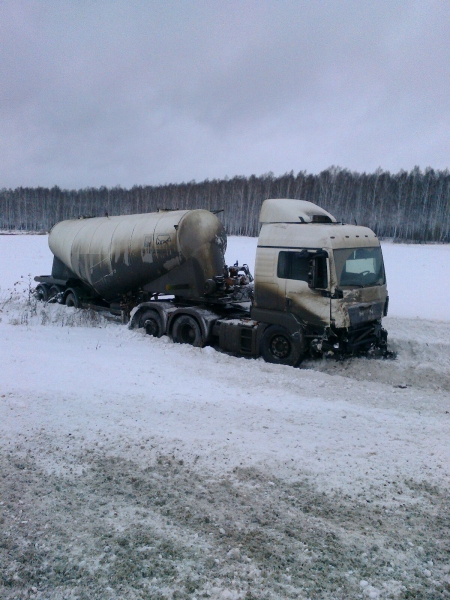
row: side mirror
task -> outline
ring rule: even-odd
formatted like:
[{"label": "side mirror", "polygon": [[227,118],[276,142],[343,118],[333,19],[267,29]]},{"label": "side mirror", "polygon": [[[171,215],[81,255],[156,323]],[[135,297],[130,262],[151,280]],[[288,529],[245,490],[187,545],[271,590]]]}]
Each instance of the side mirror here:
[{"label": "side mirror", "polygon": [[308,285],[311,289],[315,289],[316,287],[316,283],[317,277],[316,272],[317,272],[315,259],[310,259],[309,261],[308,274]]},{"label": "side mirror", "polygon": [[327,260],[328,254],[326,251],[319,251],[309,260],[308,277],[308,286],[312,289],[328,289],[328,283]]}]

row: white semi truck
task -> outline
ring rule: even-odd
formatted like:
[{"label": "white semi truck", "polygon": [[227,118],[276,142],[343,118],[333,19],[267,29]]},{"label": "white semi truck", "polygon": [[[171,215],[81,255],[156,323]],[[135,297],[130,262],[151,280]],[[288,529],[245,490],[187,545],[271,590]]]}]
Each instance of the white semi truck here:
[{"label": "white semi truck", "polygon": [[203,346],[209,344],[233,354],[256,357],[261,355],[269,362],[296,366],[305,355],[372,353],[387,356],[387,334],[381,322],[388,309],[388,298],[382,253],[379,240],[373,231],[365,227],[340,223],[328,212],[309,202],[290,199],[268,199],[262,204],[254,281],[247,265],[225,265],[226,236],[223,226],[215,214],[205,210],[178,210],[144,214],[70,220],[57,223],[50,232],[49,245],[54,255],[52,275],[35,277],[39,300],[63,302],[69,306],[102,309],[127,317],[131,327],[141,327],[152,336],[169,335],[174,342]]}]

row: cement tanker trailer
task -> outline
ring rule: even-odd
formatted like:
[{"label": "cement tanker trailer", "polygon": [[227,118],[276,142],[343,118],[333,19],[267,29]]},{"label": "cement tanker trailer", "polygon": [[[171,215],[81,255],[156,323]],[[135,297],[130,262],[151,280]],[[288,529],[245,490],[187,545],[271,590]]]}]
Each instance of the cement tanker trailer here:
[{"label": "cement tanker trailer", "polygon": [[122,303],[141,299],[150,293],[174,292],[178,295],[191,298],[203,295],[205,281],[223,273],[226,236],[222,225],[215,215],[205,210],[187,211],[166,211],[155,213],[63,221],[55,225],[49,234],[49,245],[54,257],[52,275],[54,282],[41,280],[41,295],[64,292],[63,300],[70,292],[79,304],[84,300],[97,298],[112,304]]},{"label": "cement tanker trailer", "polygon": [[379,241],[371,229],[336,222],[334,217],[316,205],[302,200],[278,199],[264,201],[260,216],[261,230],[258,243],[254,284],[247,265],[236,264],[230,267],[225,264],[226,234],[217,216],[207,210],[163,211],[145,214],[71,220],[58,223],[50,232],[49,245],[54,255],[52,275],[35,277],[38,283],[36,294],[40,300],[61,303],[78,308],[88,307],[108,311],[153,336],[169,335],[175,342],[202,346],[210,344],[233,354],[255,357],[261,355],[269,362],[296,366],[305,355],[372,353],[387,356],[387,334],[381,324],[382,317],[387,314],[388,300],[383,260]]}]

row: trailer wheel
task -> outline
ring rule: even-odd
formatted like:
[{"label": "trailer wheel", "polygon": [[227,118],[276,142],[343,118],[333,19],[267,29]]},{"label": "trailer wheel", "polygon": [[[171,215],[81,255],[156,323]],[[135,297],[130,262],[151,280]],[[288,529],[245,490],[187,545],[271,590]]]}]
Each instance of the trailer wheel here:
[{"label": "trailer wheel", "polygon": [[48,301],[51,302],[56,302],[60,303],[60,294],[62,293],[62,289],[57,285],[52,285],[50,288],[48,295]]},{"label": "trailer wheel", "polygon": [[172,329],[172,338],[175,343],[188,344],[197,347],[203,347],[204,342],[201,329],[196,319],[189,315],[183,315],[178,317],[174,323]]},{"label": "trailer wheel", "polygon": [[139,319],[139,327],[143,327],[148,335],[159,338],[164,334],[161,319],[158,313],[154,310],[148,310],[143,312]]},{"label": "trailer wheel", "polygon": [[38,301],[47,302],[49,297],[49,287],[44,284],[39,284],[36,288],[35,292],[35,296]]},{"label": "trailer wheel", "polygon": [[300,331],[297,339],[290,334],[284,327],[276,325],[271,325],[266,330],[263,335],[261,342],[261,353],[265,361],[271,363],[293,366],[297,365],[302,357],[304,348],[303,337]]},{"label": "trailer wheel", "polygon": [[78,298],[74,292],[69,292],[65,298],[65,302],[66,306],[71,307],[78,308],[80,307],[80,303]]}]

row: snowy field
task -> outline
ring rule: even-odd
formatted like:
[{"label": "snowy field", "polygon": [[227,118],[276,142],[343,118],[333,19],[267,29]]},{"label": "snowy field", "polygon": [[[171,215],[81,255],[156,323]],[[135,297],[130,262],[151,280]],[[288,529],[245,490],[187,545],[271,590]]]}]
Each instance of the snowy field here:
[{"label": "snowy field", "polygon": [[[450,247],[383,244],[390,297],[390,315],[385,321],[391,347],[399,353],[396,361],[366,359],[306,361],[297,369],[229,356],[208,348],[201,349],[172,344],[167,338],[155,339],[85,311],[28,302],[29,276],[51,272],[51,258],[46,236],[0,236],[0,598],[77,599],[299,599],[410,598],[433,599],[450,597],[450,434]],[[227,258],[254,265],[256,239],[230,237]]]}]

